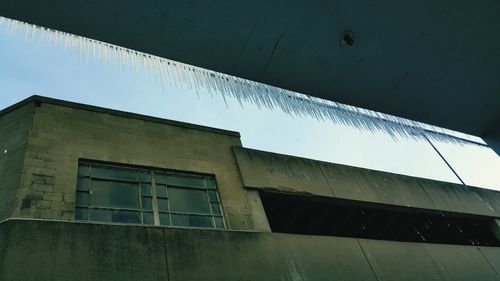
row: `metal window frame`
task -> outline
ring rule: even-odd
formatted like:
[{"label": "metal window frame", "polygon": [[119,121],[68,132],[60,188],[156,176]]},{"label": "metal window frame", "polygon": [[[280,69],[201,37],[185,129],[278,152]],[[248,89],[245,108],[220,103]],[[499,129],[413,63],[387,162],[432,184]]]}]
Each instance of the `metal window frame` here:
[{"label": "metal window frame", "polygon": [[[150,167],[144,167],[124,165],[117,163],[107,163],[99,161],[83,160],[78,160],[78,167],[77,178],[88,178],[90,186],[88,191],[84,191],[76,189],[76,196],[79,193],[89,193],[89,206],[78,205],[75,199],[75,209],[87,209],[87,216],[84,220],[90,221],[90,210],[94,209],[120,211],[130,211],[139,212],[141,220],[140,224],[149,225],[144,223],[144,213],[153,213],[153,226],[169,226],[184,227],[186,226],[174,225],[172,219],[172,215],[187,215],[209,217],[211,218],[211,228],[221,228],[217,226],[216,218],[222,218],[222,229],[227,227],[222,204],[215,175],[162,169]],[[92,180],[97,179],[102,181],[132,183],[137,184],[138,192],[138,202],[139,208],[126,208],[110,207],[92,206]],[[209,213],[184,212],[172,211],[170,205],[169,187],[190,190],[201,190],[205,192],[205,198]],[[162,176],[167,176],[198,177],[204,179],[203,183],[204,187],[193,186],[171,185],[165,183],[158,184],[166,187],[166,197],[159,197],[157,194],[157,175],[162,173]],[[126,168],[134,170],[137,174],[137,181],[132,181],[120,179],[114,179],[104,178],[100,176],[96,177],[92,175],[92,166],[103,166],[111,168]],[[142,195],[141,183],[145,183],[150,184],[151,191],[151,195]],[[143,208],[142,203],[142,198],[151,198],[152,202],[152,210]],[[159,211],[158,199],[166,199],[167,205],[167,211]],[[150,175],[151,181],[147,182],[142,181],[140,175],[140,171],[145,171]],[[89,170],[88,175],[80,175],[79,170],[81,165],[88,165]],[[161,224],[160,214],[168,214],[168,225]],[[211,204],[218,204],[219,214],[215,213]],[[211,199],[209,192],[215,192],[216,198],[216,202]],[[207,183],[212,179],[215,188],[209,187]],[[206,228],[208,227],[187,226],[197,228]],[[75,221],[77,215],[75,211]]]}]

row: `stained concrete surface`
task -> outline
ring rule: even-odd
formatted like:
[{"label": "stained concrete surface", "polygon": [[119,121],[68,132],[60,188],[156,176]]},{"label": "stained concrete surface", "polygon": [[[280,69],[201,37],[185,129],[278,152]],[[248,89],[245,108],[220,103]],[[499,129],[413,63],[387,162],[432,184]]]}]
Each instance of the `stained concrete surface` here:
[{"label": "stained concrete surface", "polygon": [[233,147],[233,152],[244,184],[247,188],[261,190],[269,189],[274,191],[289,192],[385,204],[471,214],[500,217],[500,192],[492,190],[396,174],[332,163],[317,161],[240,147]]},{"label": "stained concrete surface", "polygon": [[386,281],[393,280],[500,280],[498,270],[499,247],[480,247],[470,246],[440,245],[356,239],[349,238],[252,232],[114,225],[52,221],[20,220],[13,219],[0,223],[0,281],[114,280],[231,281],[281,280],[286,281],[349,280]]}]

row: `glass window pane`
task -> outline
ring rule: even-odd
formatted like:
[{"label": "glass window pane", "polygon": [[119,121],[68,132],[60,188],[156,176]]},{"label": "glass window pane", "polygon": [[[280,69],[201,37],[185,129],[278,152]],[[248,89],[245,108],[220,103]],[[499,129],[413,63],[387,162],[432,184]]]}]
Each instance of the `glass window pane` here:
[{"label": "glass window pane", "polygon": [[[158,206],[160,224],[165,225],[172,225],[171,212],[179,212],[175,216],[175,225],[182,226],[207,227],[214,227],[214,217],[198,215],[203,214],[220,216],[222,213],[219,196],[217,192],[215,179],[205,175],[187,174],[164,171],[155,171],[145,168],[138,168],[124,167],[105,164],[93,164],[83,163],[79,165],[76,198],[75,218],[109,222],[120,222],[154,224],[155,215],[153,211],[153,198]],[[152,182],[156,182],[155,193],[153,195]],[[219,224],[223,227],[223,220],[218,218]]]},{"label": "glass window pane", "polygon": [[140,212],[132,211],[126,211],[120,210],[122,211],[113,211],[112,217],[112,221],[115,222],[132,223],[136,223],[140,224],[141,222],[141,216]]},{"label": "glass window pane", "polygon": [[152,192],[151,194],[151,185],[149,184],[141,183],[141,195],[144,196],[151,196]]},{"label": "glass window pane", "polygon": [[120,167],[109,166],[93,165],[92,168],[92,177],[104,179],[120,180],[127,181],[138,181],[138,174],[137,169]]},{"label": "glass window pane", "polygon": [[197,177],[180,175],[167,175],[166,180],[167,185],[172,186],[190,187],[197,188],[206,188],[205,183],[205,178],[201,177]]},{"label": "glass window pane", "polygon": [[87,178],[79,177],[77,181],[77,190],[88,191],[90,190],[90,178]]},{"label": "glass window pane", "polygon": [[213,227],[212,217],[208,216],[186,215],[180,215],[172,214],[172,225],[177,226],[182,226],[203,227]]},{"label": "glass window pane", "polygon": [[215,227],[217,228],[221,228],[221,229],[225,228],[224,224],[223,219],[222,217],[214,217],[215,221]]},{"label": "glass window pane", "polygon": [[145,182],[150,183],[151,181],[151,175],[149,171],[143,170],[139,170],[139,179],[141,182]]},{"label": "glass window pane", "polygon": [[90,176],[90,165],[88,164],[79,164],[78,171],[78,176]]},{"label": "glass window pane", "polygon": [[158,184],[166,184],[166,177],[164,173],[159,172],[155,172],[155,176],[154,174],[155,179],[155,183]]},{"label": "glass window pane", "polygon": [[114,182],[102,181],[96,180],[92,180],[92,205],[100,207],[128,208],[139,208],[138,197],[138,188],[137,184],[132,183]]},{"label": "glass window pane", "polygon": [[215,203],[219,202],[218,198],[217,197],[216,191],[208,191],[210,202],[214,202]]},{"label": "glass window pane", "polygon": [[153,213],[149,212],[144,212],[143,215],[143,224],[154,224],[154,220]]},{"label": "glass window pane", "polygon": [[147,210],[152,210],[152,198],[144,198],[143,196],[142,201],[142,209]]},{"label": "glass window pane", "polygon": [[187,189],[170,187],[168,188],[170,203],[170,210],[173,211],[180,212],[203,213],[210,214],[208,203],[208,199],[205,191],[203,190]]},{"label": "glass window pane", "polygon": [[160,220],[160,224],[163,225],[170,225],[170,219],[168,214],[166,213],[161,213],[159,214]]},{"label": "glass window pane", "polygon": [[89,206],[90,201],[89,197],[89,193],[85,192],[77,192],[76,195],[75,201],[77,206]]},{"label": "glass window pane", "polygon": [[136,211],[113,210],[109,210],[89,209],[89,219],[95,221],[115,222],[132,223],[141,223],[140,213]]},{"label": "glass window pane", "polygon": [[220,205],[217,203],[211,203],[212,211],[212,213],[217,215],[221,215]]},{"label": "glass window pane", "polygon": [[75,211],[75,220],[87,220],[88,218],[88,209],[84,208],[76,208]]},{"label": "glass window pane", "polygon": [[168,209],[167,200],[165,199],[158,199],[158,207],[159,211],[168,211]]},{"label": "glass window pane", "polygon": [[210,179],[206,178],[206,185],[207,189],[216,189],[216,184],[214,179]]},{"label": "glass window pane", "polygon": [[167,196],[166,186],[165,185],[161,185],[160,184],[156,185],[156,192],[158,197],[161,197],[166,198]]}]

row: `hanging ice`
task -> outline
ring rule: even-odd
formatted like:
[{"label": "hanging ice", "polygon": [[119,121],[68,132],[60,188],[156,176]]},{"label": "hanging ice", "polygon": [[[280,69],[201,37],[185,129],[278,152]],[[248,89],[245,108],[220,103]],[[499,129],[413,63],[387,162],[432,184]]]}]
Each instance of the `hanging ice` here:
[{"label": "hanging ice", "polygon": [[418,122],[394,116],[318,98],[268,85],[178,62],[95,40],[10,19],[0,16],[0,26],[5,26],[10,32],[24,32],[26,37],[38,43],[48,41],[60,46],[77,50],[80,57],[80,61],[99,60],[106,62],[115,61],[119,63],[120,69],[127,67],[135,71],[139,70],[159,78],[162,84],[169,84],[176,87],[197,91],[202,88],[207,89],[210,94],[220,94],[224,98],[235,98],[240,104],[247,103],[253,103],[260,107],[273,108],[278,108],[291,115],[310,116],[320,119],[327,119],[333,122],[371,131],[383,131],[394,137],[417,138],[423,133],[432,139],[462,144],[469,143],[485,145],[480,139],[464,134]]}]

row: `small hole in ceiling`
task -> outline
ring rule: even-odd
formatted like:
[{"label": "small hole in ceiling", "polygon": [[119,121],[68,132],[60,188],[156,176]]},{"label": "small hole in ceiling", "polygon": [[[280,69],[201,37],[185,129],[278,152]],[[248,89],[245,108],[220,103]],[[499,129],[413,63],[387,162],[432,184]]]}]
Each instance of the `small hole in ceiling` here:
[{"label": "small hole in ceiling", "polygon": [[343,44],[341,45],[352,46],[353,46],[354,42],[354,34],[351,32],[346,32],[342,37],[341,43]]}]

